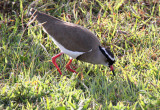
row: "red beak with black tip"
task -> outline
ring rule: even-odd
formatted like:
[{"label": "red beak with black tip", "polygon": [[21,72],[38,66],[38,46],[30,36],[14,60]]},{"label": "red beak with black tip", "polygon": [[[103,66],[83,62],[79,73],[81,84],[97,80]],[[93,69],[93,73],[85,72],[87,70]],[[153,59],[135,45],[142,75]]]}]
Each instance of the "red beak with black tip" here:
[{"label": "red beak with black tip", "polygon": [[113,65],[110,65],[110,69],[112,72],[115,77],[115,75]]}]

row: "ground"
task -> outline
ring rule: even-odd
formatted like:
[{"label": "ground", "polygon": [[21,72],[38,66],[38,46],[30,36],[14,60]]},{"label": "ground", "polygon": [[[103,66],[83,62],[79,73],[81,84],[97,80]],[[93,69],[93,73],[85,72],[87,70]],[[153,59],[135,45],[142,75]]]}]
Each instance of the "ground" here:
[{"label": "ground", "polygon": [[[8,0],[0,1],[0,89],[0,109],[46,109],[65,110],[72,109],[109,110],[137,109],[156,110],[160,109],[160,26],[160,4],[159,0],[107,0],[109,1],[101,0],[54,0],[41,0],[34,2],[31,0]],[[74,60],[73,59],[73,64],[77,69],[78,75],[72,73],[66,70],[65,66],[69,60],[68,56],[64,55],[57,60],[59,66],[60,66],[63,76],[60,76],[57,70],[51,62],[52,57],[61,51],[58,48],[49,37],[36,22],[29,25],[30,17],[28,14],[28,10],[32,7],[38,10],[56,17],[62,20],[84,26],[96,34],[103,46],[111,49],[115,56],[116,60],[114,65],[116,77],[115,78],[107,66],[99,65],[94,65]]]}]

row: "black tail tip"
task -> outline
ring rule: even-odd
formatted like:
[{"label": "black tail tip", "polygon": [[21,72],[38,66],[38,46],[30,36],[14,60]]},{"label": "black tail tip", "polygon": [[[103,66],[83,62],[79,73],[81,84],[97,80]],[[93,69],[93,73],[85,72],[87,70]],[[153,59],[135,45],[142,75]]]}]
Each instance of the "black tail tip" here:
[{"label": "black tail tip", "polygon": [[36,11],[34,8],[31,8],[30,11],[31,15],[32,14]]}]

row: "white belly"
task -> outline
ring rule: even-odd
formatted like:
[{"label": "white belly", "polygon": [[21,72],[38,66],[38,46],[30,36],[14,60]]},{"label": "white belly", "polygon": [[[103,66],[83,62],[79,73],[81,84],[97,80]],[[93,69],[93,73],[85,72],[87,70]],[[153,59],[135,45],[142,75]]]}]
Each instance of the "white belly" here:
[{"label": "white belly", "polygon": [[[59,43],[50,35],[49,34],[50,37],[56,45],[60,48],[61,52],[62,52],[68,55],[74,59],[76,59],[78,56],[84,54],[82,53],[86,53],[84,52],[72,51],[67,49],[64,47]],[[48,35],[47,31],[43,28],[44,32],[46,32]]]},{"label": "white belly", "polygon": [[81,55],[86,52],[82,52],[72,51],[65,48],[59,43],[51,36],[50,37],[56,45],[60,48],[61,52],[62,52],[66,54],[75,59],[80,55]]}]

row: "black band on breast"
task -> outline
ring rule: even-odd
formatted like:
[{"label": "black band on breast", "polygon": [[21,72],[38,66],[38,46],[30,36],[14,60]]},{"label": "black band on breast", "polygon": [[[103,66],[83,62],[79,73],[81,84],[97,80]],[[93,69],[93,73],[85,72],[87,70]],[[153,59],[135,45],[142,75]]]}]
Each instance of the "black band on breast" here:
[{"label": "black band on breast", "polygon": [[80,55],[75,58],[78,60],[79,60],[79,59],[81,55]]}]

